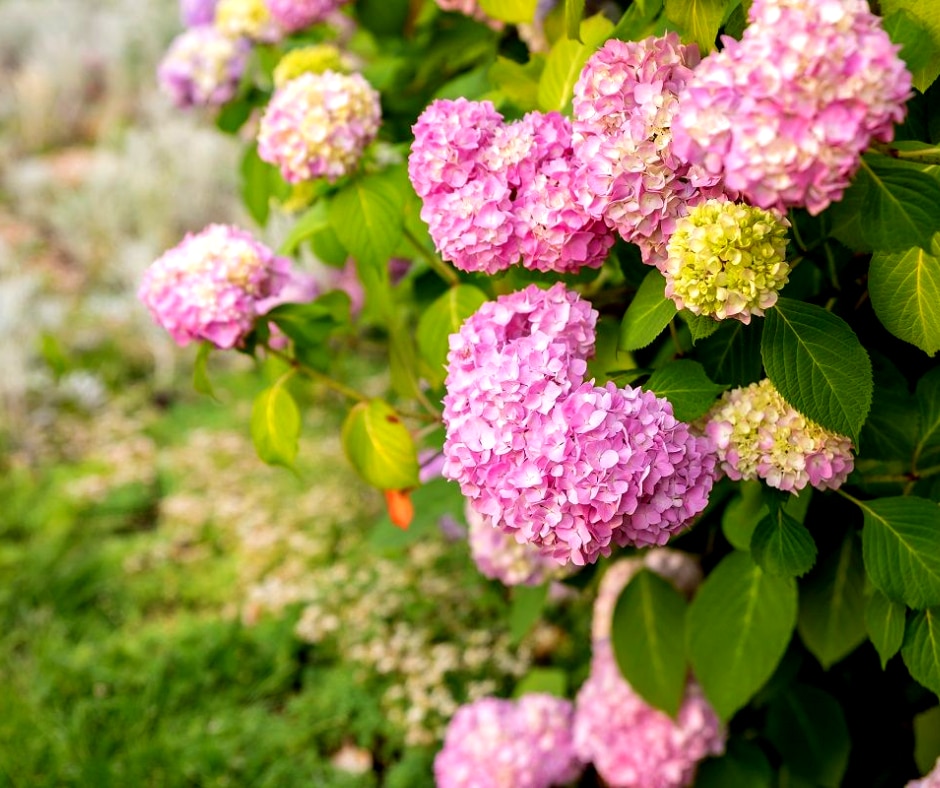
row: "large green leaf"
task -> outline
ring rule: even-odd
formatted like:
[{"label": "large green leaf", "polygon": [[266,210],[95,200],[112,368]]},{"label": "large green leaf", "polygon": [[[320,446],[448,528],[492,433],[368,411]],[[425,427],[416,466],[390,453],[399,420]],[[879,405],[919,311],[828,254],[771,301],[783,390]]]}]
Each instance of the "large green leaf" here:
[{"label": "large green leaf", "polygon": [[286,185],[276,168],[261,159],[258,155],[256,145],[251,145],[244,153],[240,167],[242,199],[251,216],[259,225],[264,226],[267,222],[270,211],[270,201],[272,197],[286,193]]},{"label": "large green leaf", "polygon": [[768,376],[785,400],[809,419],[839,434],[849,436],[857,444],[860,431],[871,405],[873,389],[872,367],[867,353],[850,327],[840,318],[817,306],[781,297],[774,308],[766,314],[761,354]]},{"label": "large green leaf", "polygon": [[[918,0],[882,0],[880,4],[882,13],[886,18],[886,28],[891,16],[905,10],[930,37],[932,45],[930,48],[932,57],[923,62],[919,59],[920,51],[914,53],[914,61],[908,60],[913,74],[915,87],[922,92],[926,91],[940,73],[940,4]],[[893,37],[894,41],[906,45],[900,54],[907,59],[911,57],[908,47],[910,36]],[[889,32],[896,31],[895,27],[889,28]]]},{"label": "large green leaf", "polygon": [[654,341],[677,313],[676,307],[673,301],[665,296],[665,280],[660,272],[654,269],[647,274],[626,311],[621,326],[620,349],[629,351],[643,348]]},{"label": "large green leaf", "polygon": [[914,456],[918,467],[934,464],[940,460],[940,368],[934,368],[922,377],[917,385],[916,398],[920,420],[920,432]]},{"label": "large green leaf", "polygon": [[541,617],[548,595],[548,583],[536,586],[530,586],[520,585],[513,588],[511,598],[511,605],[509,613],[509,626],[511,642],[515,644],[521,640]]},{"label": "large green leaf", "polygon": [[696,349],[697,356],[705,368],[710,379],[733,387],[745,386],[757,381],[762,377],[762,367],[760,353],[762,335],[763,321],[753,321],[748,327],[736,320],[725,320],[712,335],[698,342]]},{"label": "large green leaf", "polygon": [[562,698],[566,697],[568,681],[566,672],[559,668],[547,668],[535,667],[523,676],[515,686],[512,696],[518,698],[528,694],[537,693],[550,694]]},{"label": "large green leaf", "polygon": [[869,291],[873,307],[879,319],[890,332],[899,338],[916,346],[932,357],[940,347],[940,234],[935,234],[929,252],[916,246],[897,253],[877,252],[872,256],[869,277]]},{"label": "large green leaf", "polygon": [[[893,42],[901,44],[902,48],[900,53],[913,77],[913,85],[924,93],[940,73],[940,34],[935,42],[927,26],[906,8],[900,7],[889,13],[886,9],[898,5],[897,0],[887,0],[881,4],[885,12],[883,25]],[[928,5],[919,0],[914,0],[922,7]]]},{"label": "large green leaf", "polygon": [[790,640],[797,619],[797,591],[794,579],[770,576],[754,563],[748,554],[736,551],[723,559],[701,586],[687,613],[687,649],[695,674],[720,718],[728,719],[749,701],[770,677],[784,653]]},{"label": "large green leaf", "polygon": [[940,539],[937,534],[940,521],[940,506],[926,499],[914,497],[889,497],[858,503],[864,513],[863,550],[865,568],[874,586],[891,599],[916,609],[940,605]]},{"label": "large green leaf", "polygon": [[886,667],[888,660],[897,653],[902,644],[905,626],[906,609],[903,605],[892,600],[876,589],[873,589],[865,609],[865,621],[868,634],[880,658],[882,669]]},{"label": "large green leaf", "polygon": [[914,759],[921,773],[926,774],[930,772],[940,754],[940,706],[933,706],[926,711],[914,716],[913,723],[915,745],[914,750]]},{"label": "large green leaf", "polygon": [[922,167],[877,154],[865,154],[862,159],[861,170],[868,178],[863,206],[864,220],[860,225],[863,235],[873,249],[883,251],[902,251],[916,245],[929,250],[934,233],[940,232],[940,211],[936,210],[940,202],[940,181],[923,171]]},{"label": "large green leaf", "polygon": [[566,33],[567,37],[574,40],[581,41],[580,27],[584,12],[585,0],[564,0],[565,21]]},{"label": "large green leaf", "polygon": [[683,421],[689,422],[703,415],[715,401],[717,397],[726,387],[712,382],[706,374],[702,365],[695,361],[682,359],[671,362],[654,372],[643,387],[669,400],[672,405],[676,418]]},{"label": "large green leaf", "polygon": [[521,110],[530,111],[538,108],[538,97],[539,81],[545,66],[545,57],[539,54],[534,54],[525,65],[501,56],[497,57],[496,61],[488,71],[489,79],[498,91]]},{"label": "large green leaf", "polygon": [[300,411],[284,384],[287,378],[283,378],[272,386],[262,391],[254,400],[250,423],[251,435],[259,458],[269,464],[292,468],[296,459],[301,422]]},{"label": "large green leaf", "polygon": [[539,108],[543,111],[565,111],[570,105],[574,87],[587,60],[607,37],[614,25],[602,15],[597,15],[582,21],[580,29],[580,41],[564,38],[557,40],[548,55],[546,64],[539,83],[538,96]]},{"label": "large green leaf", "polygon": [[342,428],[342,442],[344,450],[354,468],[367,483],[380,489],[405,489],[417,486],[419,469],[415,444],[410,433],[392,407],[380,399],[374,399],[358,403],[349,412]]},{"label": "large green leaf", "polygon": [[759,522],[753,532],[750,542],[751,555],[755,562],[771,575],[795,577],[802,576],[812,568],[816,560],[817,548],[812,536],[806,527],[785,511],[778,507]]},{"label": "large green leaf", "polygon": [[213,399],[217,399],[208,372],[208,358],[214,346],[209,342],[203,342],[200,346],[194,363],[193,380],[194,389],[199,393],[208,396]]},{"label": "large green leaf", "polygon": [[767,719],[767,736],[782,756],[789,770],[816,785],[838,787],[847,768],[851,743],[847,722],[841,707],[834,697],[814,687],[798,684],[785,693],[778,694],[769,707]]},{"label": "large green leaf", "polygon": [[910,618],[907,624],[902,651],[902,658],[913,679],[940,696],[940,608],[932,607],[918,612]]},{"label": "large green leaf", "polygon": [[[921,422],[916,403],[910,392],[907,380],[887,358],[875,353],[872,358],[875,384],[871,410],[862,431],[860,449],[862,453],[884,460],[897,460],[909,462],[914,455],[915,447],[922,436]],[[940,411],[937,416],[940,429]]]},{"label": "large green leaf", "polygon": [[398,191],[388,178],[374,174],[354,180],[333,197],[329,207],[329,222],[339,239],[352,256],[360,263],[375,268],[384,267],[403,237],[403,215]]},{"label": "large green leaf", "polygon": [[739,4],[740,0],[665,0],[665,11],[667,19],[685,33],[684,38],[698,43],[702,52],[706,53],[715,48],[715,41],[721,24],[734,7]]},{"label": "large green leaf", "polygon": [[651,705],[674,717],[678,712],[685,690],[687,669],[684,649],[686,601],[670,583],[654,573],[644,569],[633,577],[620,595],[614,610],[612,632],[612,644],[615,657],[622,673],[633,688]]},{"label": "large green leaf", "polygon": [[850,531],[845,537],[839,549],[829,554],[800,585],[800,602],[798,630],[804,643],[826,669],[853,651],[866,637],[864,614],[865,604],[865,576],[860,548],[855,531]]},{"label": "large green leaf", "polygon": [[531,23],[534,18],[538,0],[479,0],[480,8],[488,15],[495,19],[512,24]]},{"label": "large green leaf", "polygon": [[762,484],[754,479],[740,482],[737,493],[728,503],[723,511],[721,524],[723,533],[728,542],[738,550],[746,551],[750,549],[753,535],[759,523],[769,516],[769,511],[762,494]]},{"label": "large green leaf", "polygon": [[450,335],[458,332],[463,322],[480,308],[488,299],[482,291],[472,285],[459,285],[449,289],[426,309],[419,320],[417,332],[418,347],[423,357],[429,364],[435,377],[433,382],[439,382],[443,380]]}]

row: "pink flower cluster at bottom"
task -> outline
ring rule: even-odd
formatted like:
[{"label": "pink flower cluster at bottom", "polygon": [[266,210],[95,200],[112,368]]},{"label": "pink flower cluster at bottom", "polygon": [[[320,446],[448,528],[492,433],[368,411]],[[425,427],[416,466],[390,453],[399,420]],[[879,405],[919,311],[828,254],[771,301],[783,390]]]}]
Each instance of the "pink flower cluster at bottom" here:
[{"label": "pink flower cluster at bottom", "polygon": [[669,402],[643,390],[583,382],[587,355],[593,350],[596,311],[560,283],[545,291],[534,286],[483,305],[450,340],[444,414],[446,428],[444,477],[457,481],[474,508],[520,541],[530,542],[561,563],[583,565],[611,552],[612,545],[663,545],[705,507],[714,480],[715,458],[708,439],[691,435],[688,425],[675,420]]},{"label": "pink flower cluster at bottom", "polygon": [[434,769],[437,788],[547,788],[568,783],[577,778],[583,767],[574,754],[571,741],[572,705],[569,701],[543,694],[528,694],[514,701],[494,698],[487,698],[462,706],[452,718],[447,730],[443,747],[435,758]]}]

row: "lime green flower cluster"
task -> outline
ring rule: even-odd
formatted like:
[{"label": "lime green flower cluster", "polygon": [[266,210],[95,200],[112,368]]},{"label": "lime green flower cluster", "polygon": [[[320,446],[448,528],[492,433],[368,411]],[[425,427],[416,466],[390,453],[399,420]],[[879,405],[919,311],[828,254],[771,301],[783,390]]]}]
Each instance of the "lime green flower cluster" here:
[{"label": "lime green flower cluster", "polygon": [[296,48],[286,53],[279,61],[273,72],[273,78],[276,87],[281,87],[287,82],[305,73],[320,74],[328,70],[339,73],[349,72],[344,66],[342,54],[338,48],[329,44],[319,44]]},{"label": "lime green flower cluster", "polygon": [[226,35],[237,37],[242,36],[258,42],[275,38],[275,32],[276,28],[265,0],[219,0],[215,14],[215,26]]},{"label": "lime green flower cluster", "polygon": [[785,259],[787,221],[776,213],[749,205],[710,199],[690,209],[688,215],[679,219],[667,245],[668,258],[663,271],[667,280],[666,295],[674,300],[678,307],[718,319],[733,318],[748,324],[752,315],[763,316],[763,311],[776,303],[778,292],[788,280],[789,266]]}]

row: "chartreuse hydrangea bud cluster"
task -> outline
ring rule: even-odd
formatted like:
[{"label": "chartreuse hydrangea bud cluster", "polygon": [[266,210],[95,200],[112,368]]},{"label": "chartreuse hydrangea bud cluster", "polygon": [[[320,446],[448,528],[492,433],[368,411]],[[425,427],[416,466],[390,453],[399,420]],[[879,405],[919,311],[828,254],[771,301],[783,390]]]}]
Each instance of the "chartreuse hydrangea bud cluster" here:
[{"label": "chartreuse hydrangea bud cluster", "polygon": [[691,435],[688,425],[676,420],[669,402],[643,390],[584,382],[587,357],[593,350],[597,311],[560,283],[545,291],[533,286],[483,305],[450,339],[444,415],[446,429],[444,477],[457,481],[473,507],[518,540],[531,543],[560,563],[586,564],[610,553],[613,545],[663,545],[705,508],[714,478],[715,458],[708,439]]},{"label": "chartreuse hydrangea bud cluster", "polygon": [[479,571],[486,577],[498,581],[507,586],[524,585],[540,585],[552,579],[559,579],[568,574],[568,570],[550,557],[543,555],[536,546],[525,542],[520,543],[510,534],[496,526],[491,518],[478,512],[470,504],[466,507],[467,533],[471,556]]},{"label": "chartreuse hydrangea bud cluster", "polygon": [[276,89],[262,117],[258,137],[258,154],[261,159],[278,167],[286,182],[297,183],[320,177],[333,181],[350,172],[357,164],[365,148],[376,137],[381,121],[380,96],[360,74],[344,74],[328,70],[321,73],[303,73]]},{"label": "chartreuse hydrangea bud cluster", "polygon": [[795,493],[810,485],[821,490],[838,488],[853,470],[854,464],[850,439],[827,430],[806,418],[786,402],[768,378],[759,382],[726,392],[707,415],[705,431],[714,443],[722,471],[733,480],[760,478],[772,487]]},{"label": "chartreuse hydrangea bud cluster", "polygon": [[330,44],[318,44],[292,49],[281,58],[274,70],[273,75],[274,84],[278,88],[282,87],[291,80],[305,73],[319,74],[329,70],[338,73],[345,72],[342,54],[338,48]]},{"label": "chartreuse hydrangea bud cluster", "polygon": [[547,788],[566,785],[577,779],[583,769],[573,750],[571,734],[573,711],[571,702],[548,694],[533,693],[511,700],[487,697],[460,707],[449,723],[442,748],[435,757],[434,770],[437,788]]},{"label": "chartreuse hydrangea bud cluster", "polygon": [[227,349],[239,345],[254,326],[257,317],[279,302],[277,297],[293,280],[290,259],[278,256],[246,231],[227,225],[214,224],[195,234],[188,234],[181,243],[166,252],[150,266],[144,274],[138,295],[157,323],[167,330],[179,345],[205,340],[220,348]]},{"label": "chartreuse hydrangea bud cluster", "polygon": [[774,213],[749,205],[712,199],[690,208],[688,215],[678,219],[667,246],[667,259],[664,270],[667,283],[665,294],[674,300],[678,308],[718,319],[734,318],[748,324],[752,315],[760,316],[777,302],[778,292],[787,282],[790,268],[785,258],[787,221]]},{"label": "chartreuse hydrangea bud cluster", "polygon": [[202,25],[189,28],[175,38],[159,64],[157,76],[160,89],[177,107],[184,108],[199,106],[214,107],[222,105],[234,97],[243,74],[250,50],[250,43],[245,39],[228,37],[211,26]]},{"label": "chartreuse hydrangea bud cluster", "polygon": [[865,0],[755,0],[749,12],[750,23],[740,41],[725,36],[722,49],[703,58],[679,99],[679,109],[673,120],[673,148],[677,155],[723,179],[725,186],[760,207],[803,207],[815,215],[839,198],[859,165],[862,153],[873,140],[885,142],[893,138],[893,126],[905,118],[905,103],[911,95],[911,76],[877,17],[871,13]]},{"label": "chartreuse hydrangea bud cluster", "polygon": [[435,100],[425,109],[412,129],[415,137],[409,159],[409,175],[422,204],[421,215],[440,254],[461,270],[497,273],[519,262],[527,268],[542,271],[573,272],[583,267],[600,267],[614,239],[602,222],[591,218],[575,200],[573,190],[574,167],[570,122],[558,113],[531,112],[519,121],[506,125],[491,101]]}]

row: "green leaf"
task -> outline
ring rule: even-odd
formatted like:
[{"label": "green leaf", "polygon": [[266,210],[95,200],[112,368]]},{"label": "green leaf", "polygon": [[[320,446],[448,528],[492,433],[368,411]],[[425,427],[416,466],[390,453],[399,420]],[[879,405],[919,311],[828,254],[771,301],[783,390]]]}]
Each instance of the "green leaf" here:
[{"label": "green leaf", "polygon": [[613,30],[609,33],[609,38],[630,41],[639,41],[648,36],[662,34],[662,20],[658,18],[663,9],[663,0],[641,0],[637,2],[632,2],[623,14]]},{"label": "green leaf", "polygon": [[534,53],[526,64],[521,64],[502,56],[498,56],[495,63],[489,69],[489,79],[501,94],[523,111],[530,111],[538,108],[538,99],[539,81],[545,66],[545,57]]},{"label": "green leaf", "polygon": [[762,378],[762,369],[760,353],[761,340],[764,321],[753,321],[748,327],[735,320],[725,320],[713,335],[701,341],[696,348],[697,355],[712,380],[734,387],[743,387]]},{"label": "green leaf", "polygon": [[907,623],[902,651],[902,658],[911,675],[916,681],[936,694],[940,696],[940,608],[932,607],[915,613]]},{"label": "green leaf", "polygon": [[715,48],[715,41],[722,22],[740,0],[665,0],[665,11],[667,19],[687,34],[684,38],[698,43],[702,52],[706,53]]},{"label": "green leaf", "polygon": [[553,46],[547,57],[546,65],[539,82],[538,97],[539,108],[543,111],[556,111],[563,112],[569,107],[574,87],[587,60],[607,37],[614,25],[603,16],[599,14],[582,21],[580,29],[580,42],[566,38],[559,39]]},{"label": "green leaf", "polygon": [[287,236],[278,249],[278,255],[291,255],[295,252],[299,245],[319,231],[329,227],[328,204],[327,200],[319,200],[301,215],[293,225]]},{"label": "green leaf", "polygon": [[932,770],[940,753],[940,706],[935,706],[913,717],[913,724],[915,744],[914,751],[914,759],[921,773],[926,774]]},{"label": "green leaf", "polygon": [[901,647],[904,634],[906,609],[903,605],[891,600],[877,589],[873,589],[868,601],[865,611],[865,623],[868,634],[879,656],[883,671],[892,656],[896,654]]},{"label": "green leaf", "polygon": [[246,149],[242,160],[240,169],[241,179],[241,193],[244,204],[252,218],[262,227],[266,224],[270,211],[270,200],[275,192],[276,184],[280,177],[278,171],[269,164],[260,159],[257,152],[257,146],[253,145]]},{"label": "green leaf", "polygon": [[807,528],[780,508],[761,519],[754,530],[750,543],[751,555],[755,562],[771,575],[790,577],[800,577],[812,568],[816,561],[817,549],[813,538]]},{"label": "green leaf", "polygon": [[940,605],[940,540],[937,535],[940,521],[940,506],[926,499],[914,497],[888,497],[865,502],[857,502],[862,509],[864,517],[862,536],[865,568],[874,586],[891,599],[916,609]]},{"label": "green leaf", "polygon": [[359,402],[350,410],[342,429],[342,444],[349,461],[362,478],[369,484],[380,489],[394,489],[399,490],[417,486],[419,469],[415,444],[410,433],[392,407],[380,399],[373,399],[366,402]]},{"label": "green leaf", "polygon": [[[922,0],[884,0],[880,3],[883,16],[889,17],[901,10],[907,11],[929,35],[931,40],[933,57],[923,65],[919,65],[919,61],[911,67],[915,87],[922,92],[926,91],[940,73],[940,5]],[[897,43],[908,44],[908,38],[902,36],[894,39]],[[911,56],[905,47],[901,54],[906,58]]]},{"label": "green leaf", "polygon": [[740,738],[732,738],[728,741],[726,753],[718,758],[710,758],[702,762],[696,771],[695,788],[727,788],[735,786],[747,786],[747,788],[771,788],[776,785],[772,768],[760,747]]},{"label": "green leaf", "polygon": [[768,376],[784,399],[807,418],[828,429],[849,437],[857,444],[860,430],[871,406],[873,387],[872,367],[867,353],[850,327],[840,318],[817,306],[781,297],[773,310],[769,310],[765,319],[761,354]]},{"label": "green leaf", "polygon": [[767,736],[781,754],[786,765],[794,774],[809,780],[815,785],[838,787],[847,768],[851,743],[848,727],[842,708],[836,699],[827,693],[810,686],[797,684],[784,693],[778,694],[770,705],[767,718]]},{"label": "green leaf", "polygon": [[797,619],[797,589],[793,579],[770,576],[754,563],[748,554],[737,551],[725,557],[704,581],[690,607],[687,616],[687,650],[696,676],[718,715],[726,720],[747,703],[771,676],[787,648]]},{"label": "green leaf", "polygon": [[534,667],[516,684],[511,697],[518,698],[528,694],[539,693],[549,694],[562,698],[566,697],[568,680],[564,670],[557,668],[548,668]]},{"label": "green leaf", "polygon": [[940,368],[934,368],[920,379],[917,385],[915,397],[918,406],[920,421],[920,435],[917,443],[914,457],[918,467],[924,464],[932,465],[940,459],[938,455],[940,451]]},{"label": "green leaf", "polygon": [[643,387],[669,400],[672,405],[676,418],[682,421],[689,422],[704,414],[714,403],[717,397],[727,387],[711,382],[700,363],[691,360],[681,359],[671,362],[654,372]]},{"label": "green leaf", "polygon": [[697,315],[685,309],[679,312],[680,316],[689,328],[693,343],[693,345],[715,333],[721,327],[721,321],[702,315]]},{"label": "green leaf", "polygon": [[585,0],[564,0],[565,23],[567,38],[581,42],[580,25],[584,12]]},{"label": "green leaf", "polygon": [[752,542],[753,534],[758,524],[770,514],[762,494],[762,486],[759,481],[749,480],[740,483],[738,487],[739,493],[729,501],[722,514],[722,530],[726,538],[737,550],[748,551]]},{"label": "green leaf", "polygon": [[518,24],[531,23],[534,19],[537,4],[537,0],[479,0],[479,6],[489,16],[495,19],[512,24]]},{"label": "green leaf", "polygon": [[626,311],[621,326],[620,349],[630,351],[645,347],[654,341],[677,313],[674,302],[665,296],[665,280],[660,272],[654,269],[647,274]]},{"label": "green leaf", "polygon": [[214,346],[208,342],[203,342],[198,349],[194,365],[193,380],[194,389],[199,393],[208,396],[213,399],[217,399],[207,370],[208,358]]},{"label": "green leaf", "polygon": [[384,267],[403,237],[403,214],[400,208],[401,203],[398,191],[388,178],[381,175],[370,175],[353,181],[333,197],[329,206],[329,222],[342,244],[359,263],[374,268]]},{"label": "green leaf", "polygon": [[685,692],[687,670],[684,649],[686,601],[668,581],[644,568],[631,579],[618,598],[613,614],[612,645],[615,657],[622,673],[629,683],[649,704],[673,717],[677,714]]},{"label": "green leaf", "polygon": [[869,292],[875,313],[887,329],[897,337],[916,346],[932,357],[940,347],[940,233],[933,237],[930,253],[916,246],[898,253],[876,252],[872,257],[869,275]]},{"label": "green leaf", "polygon": [[449,289],[426,309],[419,320],[417,331],[417,341],[419,350],[437,377],[431,382],[442,382],[444,377],[444,368],[449,348],[449,338],[451,334],[457,333],[465,320],[479,309],[487,300],[486,295],[476,287],[469,285],[459,285]]},{"label": "green leaf", "polygon": [[511,604],[509,615],[510,640],[513,645],[518,644],[540,618],[548,597],[548,583],[536,586],[529,586],[521,585],[513,587],[511,594]]},{"label": "green leaf", "polygon": [[861,169],[868,177],[867,189],[863,203],[864,220],[861,224],[862,234],[873,249],[880,251],[902,251],[914,246],[930,250],[932,238],[940,229],[940,212],[936,209],[940,201],[940,181],[923,171],[922,167],[877,154],[865,154],[862,158]]},{"label": "green leaf", "polygon": [[282,377],[277,383],[261,392],[254,400],[250,423],[251,435],[259,458],[266,463],[293,468],[297,453],[301,422],[300,413],[291,395],[285,387],[286,377]]},{"label": "green leaf", "polygon": [[[892,363],[880,354],[873,354],[873,363],[875,384],[872,407],[862,432],[860,447],[862,453],[886,460],[899,460],[909,462],[914,455],[915,447],[922,436],[921,423],[916,403],[909,390],[908,383]],[[940,413],[937,413],[938,425],[940,429]]]},{"label": "green leaf", "polygon": [[867,637],[864,618],[865,598],[865,576],[860,548],[854,531],[849,531],[837,551],[828,554],[800,586],[800,602],[798,630],[804,643],[826,669],[853,651]]},{"label": "green leaf", "polygon": [[[940,35],[935,43],[930,31],[919,19],[906,8],[901,7],[884,17],[883,26],[893,42],[901,44],[902,48],[900,53],[912,75],[914,87],[924,93],[940,73],[940,53],[936,50],[940,43]],[[896,3],[888,0],[881,5],[889,8]]]}]

